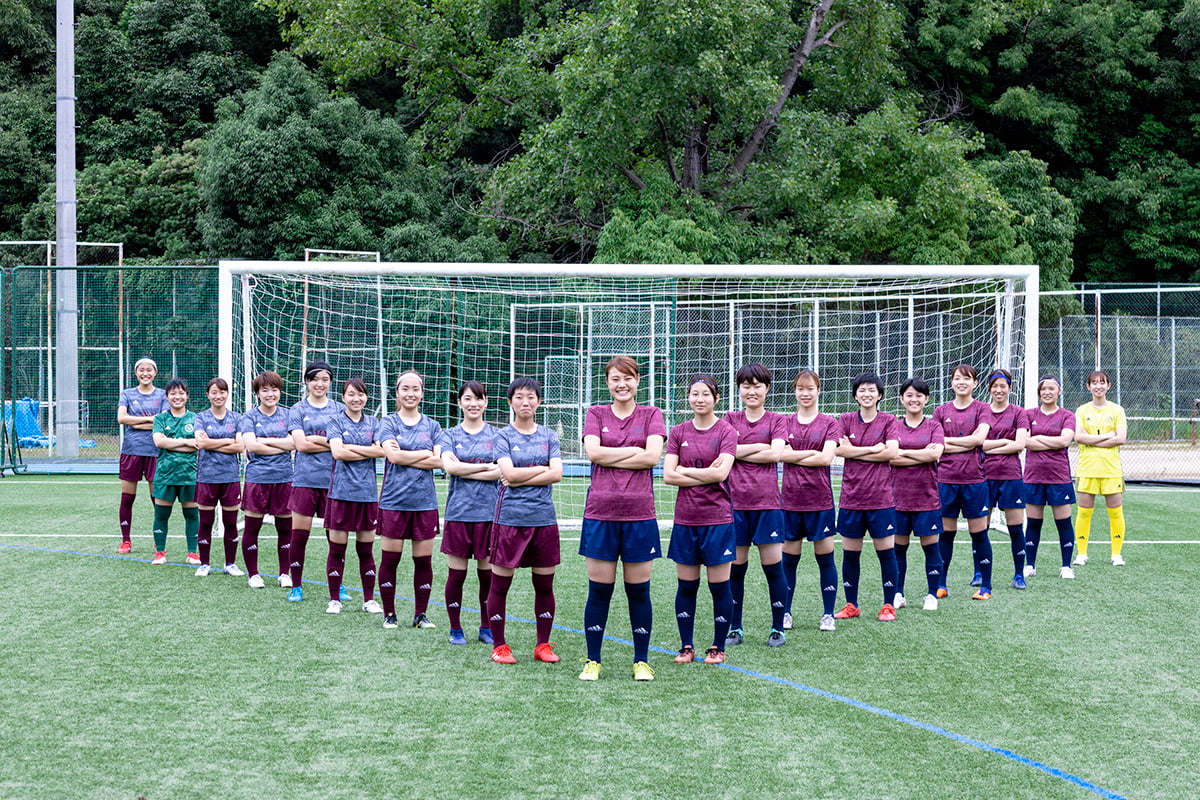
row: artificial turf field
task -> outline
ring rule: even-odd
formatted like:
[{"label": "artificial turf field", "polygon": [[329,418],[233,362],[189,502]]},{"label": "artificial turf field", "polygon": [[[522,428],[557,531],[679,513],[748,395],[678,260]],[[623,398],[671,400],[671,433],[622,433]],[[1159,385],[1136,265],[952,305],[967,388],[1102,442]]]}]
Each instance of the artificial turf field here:
[{"label": "artificial turf field", "polygon": [[[487,646],[449,647],[441,598],[446,562],[435,555],[434,630],[387,630],[351,602],[340,616],[325,615],[324,548],[319,533],[309,545],[305,602],[288,604],[272,580],[264,591],[221,573],[197,579],[183,561],[182,520],[175,512],[167,567],[151,567],[150,510],[144,487],[134,516],[134,554],[115,556],[116,479],[21,476],[0,479],[0,753],[0,797],[7,798],[623,798],[731,797],[847,798],[1181,798],[1197,796],[1196,742],[1200,741],[1200,623],[1194,610],[1200,549],[1200,492],[1134,487],[1127,496],[1127,568],[1109,566],[1106,516],[1096,513],[1091,561],[1073,581],[1059,580],[1053,530],[1044,539],[1038,572],[1025,593],[1008,588],[1008,538],[992,532],[998,575],[993,601],[969,601],[969,538],[960,534],[948,597],[937,612],[923,612],[919,547],[910,550],[910,605],[895,624],[878,623],[871,613],[881,603],[876,560],[863,557],[863,617],[820,634],[816,567],[808,549],[800,566],[794,628],[783,648],[765,647],[770,620],[764,581],[753,557],[747,585],[746,645],[730,649],[726,666],[675,665],[674,566],[662,559],[654,566],[654,682],[632,682],[624,594],[616,591],[600,682],[578,682],[586,577],[574,530],[564,529],[563,558],[556,582],[559,665],[533,663],[532,595],[526,571],[519,572],[509,602],[508,638],[521,663],[506,667],[489,662]],[[402,621],[411,606],[411,560],[402,563],[398,608]],[[702,588],[696,644],[711,636],[707,594]],[[264,573],[274,573],[273,529],[264,528]],[[357,567],[352,552],[346,567],[357,599]],[[476,607],[473,572],[464,603]],[[468,634],[479,619],[466,612]]]}]

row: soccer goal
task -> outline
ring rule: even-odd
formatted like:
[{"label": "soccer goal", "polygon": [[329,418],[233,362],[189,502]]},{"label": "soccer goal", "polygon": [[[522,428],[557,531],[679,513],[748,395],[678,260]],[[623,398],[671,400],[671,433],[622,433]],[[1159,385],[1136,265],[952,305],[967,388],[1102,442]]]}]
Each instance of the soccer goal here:
[{"label": "soccer goal", "polygon": [[[669,426],[687,417],[684,389],[693,373],[710,373],[723,388],[722,410],[738,403],[732,375],[741,364],[760,360],[777,376],[768,407],[783,411],[795,409],[789,383],[799,369],[814,368],[823,376],[822,408],[830,413],[850,409],[850,379],[864,370],[881,374],[891,396],[908,375],[922,375],[935,387],[934,403],[949,399],[949,374],[956,363],[971,363],[981,372],[998,365],[1012,370],[1028,406],[1036,396],[1037,340],[1037,267],[575,265],[282,262],[225,261],[220,264],[220,370],[248,406],[252,377],[267,368],[281,373],[288,388],[283,402],[294,402],[302,391],[303,364],[320,357],[335,366],[335,392],[346,377],[360,376],[369,384],[375,409],[390,410],[390,389],[401,369],[416,369],[426,380],[425,412],[445,425],[457,423],[454,391],[467,378],[483,381],[491,399],[488,415],[493,422],[507,422],[503,390],[512,377],[529,374],[546,387],[541,421],[559,431],[565,454],[581,456],[580,432],[587,406],[608,401],[602,368],[612,355],[632,355],[644,371],[638,401],[663,407]],[[896,412],[894,396],[883,407]]]}]

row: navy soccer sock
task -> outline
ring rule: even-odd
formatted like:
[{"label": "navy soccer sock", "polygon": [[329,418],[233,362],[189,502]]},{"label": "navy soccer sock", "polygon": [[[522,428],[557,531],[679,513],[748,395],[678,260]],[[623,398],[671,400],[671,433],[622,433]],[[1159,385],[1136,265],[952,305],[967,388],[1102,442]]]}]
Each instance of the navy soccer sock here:
[{"label": "navy soccer sock", "polygon": [[732,597],[733,609],[729,619],[731,627],[737,629],[742,629],[743,606],[745,585],[745,579],[748,569],[748,562],[740,564],[735,563],[731,564],[729,583]]},{"label": "navy soccer sock", "polygon": [[843,586],[846,602],[855,606],[859,606],[858,597],[859,588],[861,551],[843,550],[843,563],[842,572]]},{"label": "navy soccer sock", "polygon": [[693,645],[695,617],[697,605],[697,597],[700,583],[699,579],[691,580],[678,579],[675,606],[677,625],[680,636],[681,646]]},{"label": "navy soccer sock", "polygon": [[1070,566],[1075,544],[1074,528],[1071,516],[1064,519],[1054,519],[1058,532],[1062,562],[1062,566],[1066,567]]},{"label": "navy soccer sock", "polygon": [[938,542],[922,545],[925,558],[925,566],[927,582],[927,593],[936,597],[937,590],[942,581],[943,569],[941,553]]},{"label": "navy soccer sock", "polygon": [[907,555],[909,547],[908,543],[897,543],[894,547],[897,565],[897,577],[896,590],[901,593],[904,593],[907,567]]},{"label": "navy soccer sock", "polygon": [[1045,519],[1029,517],[1027,520],[1026,533],[1026,561],[1029,566],[1036,568],[1036,561],[1041,538],[1041,533]]},{"label": "navy soccer sock", "polygon": [[950,564],[952,560],[954,542],[957,531],[943,531],[939,539],[938,545],[940,553],[942,565],[942,574],[939,583],[939,588],[944,588],[948,587],[948,573]]},{"label": "navy soccer sock", "polygon": [[709,589],[712,596],[714,613],[714,629],[713,646],[723,651],[725,646],[724,644],[730,629],[730,618],[734,608],[732,594],[729,580],[714,582],[709,582]]},{"label": "navy soccer sock", "polygon": [[885,604],[894,605],[897,579],[897,565],[894,547],[883,550],[877,550],[876,554],[881,568],[881,580]]},{"label": "navy soccer sock", "polygon": [[981,584],[979,588],[980,592],[991,593],[992,584],[993,550],[987,530],[977,533],[971,533],[975,571],[981,575]]},{"label": "navy soccer sock", "polygon": [[589,660],[600,662],[603,640],[609,614],[614,587],[613,583],[604,583],[588,580],[588,593],[584,609],[584,622],[587,656]]},{"label": "navy soccer sock", "polygon": [[815,559],[818,565],[824,614],[833,614],[837,598],[838,582],[838,575],[834,552],[820,554],[816,554]]},{"label": "navy soccer sock", "polygon": [[1010,535],[1010,544],[1014,567],[1014,575],[1019,576],[1023,575],[1023,570],[1025,563],[1026,549],[1024,529],[1020,523],[1013,525],[1008,525],[1007,529]]},{"label": "navy soccer sock", "polygon": [[783,552],[782,562],[788,589],[784,612],[791,613],[797,578],[798,566],[801,560],[801,554],[795,554]]},{"label": "navy soccer sock", "polygon": [[772,629],[783,631],[783,620],[788,592],[788,586],[781,561],[770,564],[763,564],[762,569],[767,581],[772,613]]},{"label": "navy soccer sock", "polygon": [[653,615],[649,580],[641,583],[625,583],[625,589],[628,605],[634,648],[633,661],[648,661],[648,653],[652,630]]}]

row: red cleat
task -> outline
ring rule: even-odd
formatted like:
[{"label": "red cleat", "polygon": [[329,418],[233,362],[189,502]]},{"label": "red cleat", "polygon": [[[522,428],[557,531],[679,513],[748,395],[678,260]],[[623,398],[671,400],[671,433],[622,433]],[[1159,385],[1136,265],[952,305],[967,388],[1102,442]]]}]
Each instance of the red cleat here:
[{"label": "red cleat", "polygon": [[502,664],[514,664],[518,662],[513,655],[510,646],[506,644],[502,644],[495,647],[490,657],[492,661]]},{"label": "red cleat", "polygon": [[853,604],[847,603],[842,609],[833,615],[835,619],[844,619],[855,618],[861,616],[861,612],[859,608]]},{"label": "red cleat", "polygon": [[884,605],[879,612],[877,617],[879,621],[895,621],[897,618],[896,609],[890,604],[884,604]]},{"label": "red cleat", "polygon": [[560,661],[560,657],[553,652],[553,647],[554,643],[550,642],[545,642],[536,645],[533,656],[534,660],[549,663],[555,663]]},{"label": "red cleat", "polygon": [[131,551],[131,541],[123,540],[119,545],[117,550],[118,554],[129,554]]}]

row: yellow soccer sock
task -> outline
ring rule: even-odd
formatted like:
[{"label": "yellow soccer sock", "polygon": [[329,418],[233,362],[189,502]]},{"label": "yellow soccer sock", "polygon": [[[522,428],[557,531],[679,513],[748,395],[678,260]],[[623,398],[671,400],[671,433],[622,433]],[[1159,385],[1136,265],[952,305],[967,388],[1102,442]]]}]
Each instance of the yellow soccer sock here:
[{"label": "yellow soccer sock", "polygon": [[1076,556],[1086,556],[1090,532],[1090,526],[1094,510],[1094,508],[1087,508],[1080,506],[1078,510],[1076,522]]},{"label": "yellow soccer sock", "polygon": [[1110,525],[1112,548],[1112,555],[1116,556],[1121,554],[1121,550],[1124,542],[1126,526],[1122,507],[1107,508]]}]

